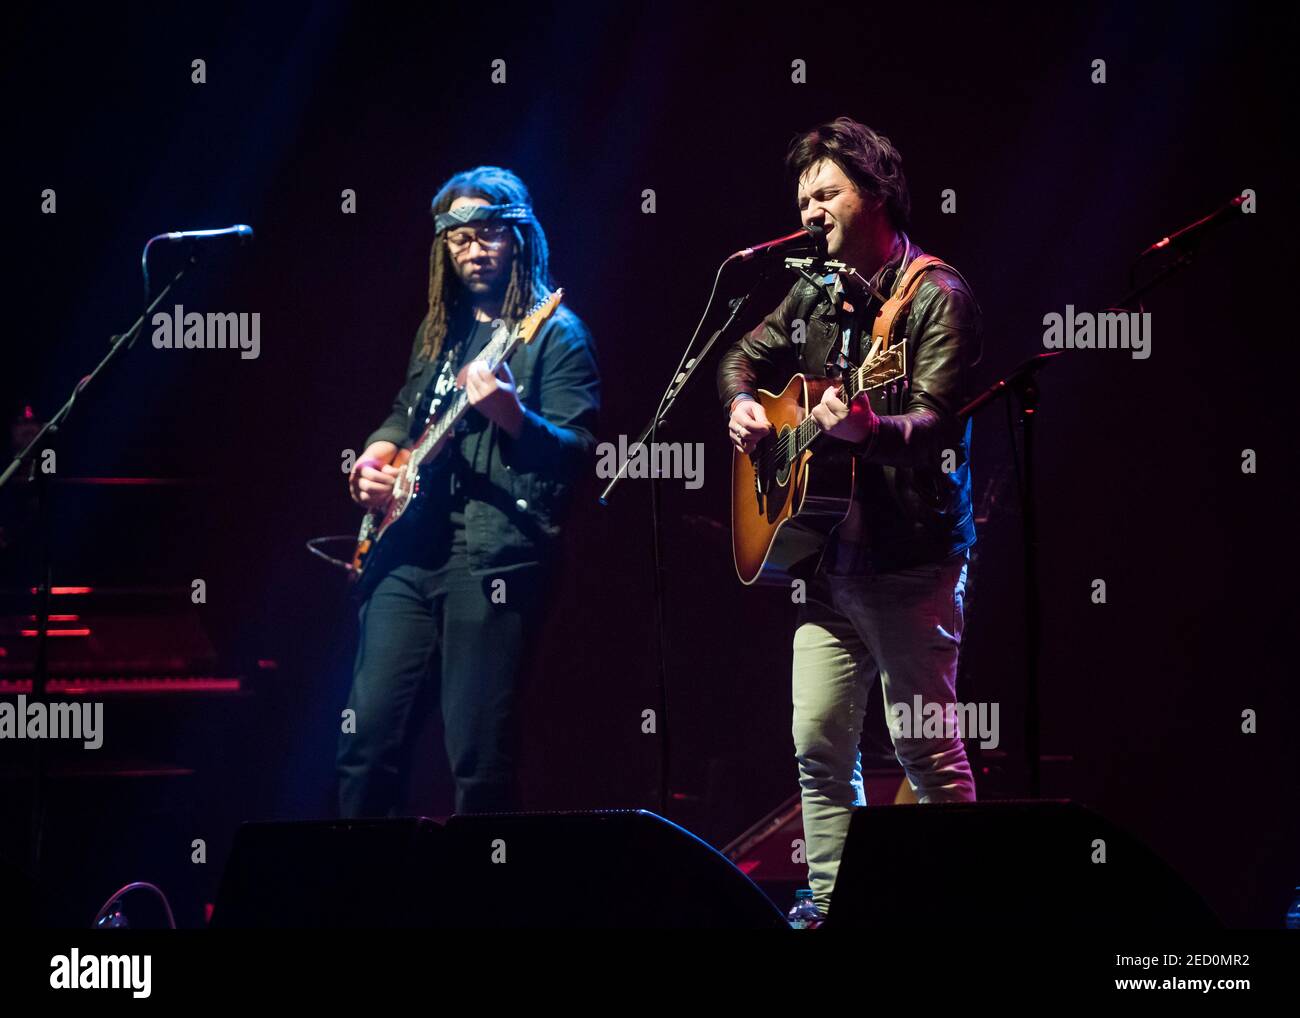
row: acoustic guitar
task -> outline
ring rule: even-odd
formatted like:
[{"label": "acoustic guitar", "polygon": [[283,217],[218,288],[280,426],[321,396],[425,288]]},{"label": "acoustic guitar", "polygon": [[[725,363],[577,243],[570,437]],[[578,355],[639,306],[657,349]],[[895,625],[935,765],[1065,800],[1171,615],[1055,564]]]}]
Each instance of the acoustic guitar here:
[{"label": "acoustic guitar", "polygon": [[[737,574],[744,585],[762,582],[787,584],[814,564],[831,532],[848,516],[854,489],[854,457],[817,453],[822,434],[810,412],[831,385],[836,386],[842,402],[849,403],[858,396],[907,378],[906,341],[894,341],[927,272],[938,268],[956,272],[935,255],[920,255],[910,260],[872,322],[870,350],[862,367],[838,366],[840,379],[795,375],[779,394],[760,389],[756,395],[774,429],[749,456],[733,449],[732,492],[733,553]],[[822,268],[832,268],[838,285],[856,300],[866,286],[854,270],[839,262],[827,261]],[[804,267],[802,274],[812,280],[805,267],[813,261],[787,260]]]},{"label": "acoustic guitar", "polygon": [[819,553],[829,535],[848,513],[854,488],[854,458],[819,454],[824,435],[810,414],[829,386],[837,387],[839,396],[846,404],[864,394],[902,379],[907,374],[904,343],[874,354],[862,367],[846,371],[839,380],[796,374],[779,394],[760,389],[755,394],[773,429],[750,455],[733,449],[732,488],[732,539],[736,571],[742,583],[788,583],[800,565]]}]

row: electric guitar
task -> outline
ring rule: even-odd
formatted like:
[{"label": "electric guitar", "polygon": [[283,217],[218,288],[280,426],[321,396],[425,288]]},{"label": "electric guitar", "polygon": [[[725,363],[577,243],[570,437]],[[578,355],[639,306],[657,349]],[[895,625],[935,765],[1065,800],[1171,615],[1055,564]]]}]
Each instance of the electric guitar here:
[{"label": "electric guitar", "polygon": [[[390,464],[399,468],[390,500],[382,510],[370,510],[363,519],[349,570],[350,579],[357,593],[364,598],[387,569],[390,550],[397,542],[385,539],[420,497],[422,482],[428,485],[443,453],[451,443],[453,433],[470,408],[468,394],[464,386],[465,368],[458,375],[458,385],[449,400],[432,403],[421,436],[410,449],[399,449]],[[517,347],[532,342],[541,326],[549,319],[563,299],[563,289],[558,289],[541,300],[509,331],[499,330],[474,361],[486,364],[493,374],[513,354]]]},{"label": "electric guitar", "polygon": [[900,343],[874,353],[863,366],[846,370],[839,381],[796,374],[779,394],[759,389],[756,396],[774,430],[748,455],[733,449],[732,486],[732,542],[736,571],[742,583],[788,583],[800,564],[808,564],[821,550],[827,537],[849,512],[854,487],[854,461],[851,456],[835,457],[815,453],[823,434],[810,414],[829,386],[835,386],[845,404],[867,392],[893,383],[906,377],[906,343]]}]

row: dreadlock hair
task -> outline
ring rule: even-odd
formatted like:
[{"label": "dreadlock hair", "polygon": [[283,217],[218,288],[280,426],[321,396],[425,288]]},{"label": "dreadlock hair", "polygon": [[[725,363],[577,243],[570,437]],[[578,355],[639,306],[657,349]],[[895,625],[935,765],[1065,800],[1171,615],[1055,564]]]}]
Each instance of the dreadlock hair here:
[{"label": "dreadlock hair", "polygon": [[837,165],[862,193],[882,199],[891,224],[895,229],[903,230],[908,226],[910,217],[910,198],[900,154],[887,137],[848,117],[840,117],[796,136],[789,148],[786,159],[786,170],[795,181],[817,161],[828,159]]},{"label": "dreadlock hair", "polygon": [[[535,219],[511,223],[515,242],[501,313],[503,320],[513,323],[523,318],[529,308],[550,291],[548,246],[544,232]],[[428,311],[422,337],[421,356],[432,361],[439,356],[450,328],[460,323],[470,312],[470,302],[456,275],[442,234],[436,234],[430,256]],[[455,174],[443,184],[432,202],[432,214],[436,216],[449,210],[454,200],[460,197],[479,197],[493,204],[532,204],[527,187],[515,173],[500,167],[481,166]]]}]

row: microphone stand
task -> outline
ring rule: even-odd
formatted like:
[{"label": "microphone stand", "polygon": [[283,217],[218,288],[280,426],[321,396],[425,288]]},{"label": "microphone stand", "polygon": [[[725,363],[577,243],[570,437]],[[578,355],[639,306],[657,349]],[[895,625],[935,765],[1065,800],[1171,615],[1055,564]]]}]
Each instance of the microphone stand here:
[{"label": "microphone stand", "polygon": [[[1038,576],[1038,535],[1034,459],[1034,424],[1039,408],[1039,392],[1035,375],[1065,351],[1049,351],[1030,358],[956,412],[957,419],[965,420],[991,401],[1010,393],[1015,398],[1021,435],[1020,454],[1017,459],[1011,403],[1007,403],[1008,420],[1012,433],[1012,456],[1018,473],[1022,527],[1023,578],[1025,595],[1024,691],[1025,695],[1024,736],[1028,794],[1035,799],[1041,795],[1040,716],[1041,603]],[[1141,310],[1141,297],[1191,264],[1193,250],[1180,250],[1178,257],[1164,265],[1142,285],[1134,284],[1136,269],[1148,253],[1139,256],[1130,270],[1129,291],[1112,310],[1126,310],[1134,303]]]},{"label": "microphone stand", "polygon": [[[32,685],[33,704],[45,704],[47,697],[49,673],[48,654],[50,599],[52,592],[52,510],[48,479],[36,460],[47,449],[53,449],[60,427],[67,421],[76,400],[126,348],[133,346],[142,328],[156,308],[197,260],[197,251],[191,247],[189,259],[140,315],[126,333],[110,337],[111,346],[106,354],[91,372],[77,383],[67,400],[0,475],[0,488],[10,481],[24,465],[28,464],[27,480],[36,484],[37,512],[41,530],[41,561],[36,610],[37,633]],[[47,763],[40,739],[33,739],[33,776],[29,849],[29,864],[33,885],[39,881],[47,790]],[[17,719],[19,724],[26,724],[26,717]]]},{"label": "microphone stand", "polygon": [[[671,749],[667,691],[667,647],[665,621],[664,583],[660,516],[661,504],[658,473],[652,469],[649,474],[651,515],[652,591],[658,654],[656,681],[657,712],[660,750],[658,765],[658,795],[660,814],[666,817],[670,798]],[[669,411],[698,368],[721,338],[728,334],[760,285],[770,277],[772,264],[765,261],[757,278],[745,293],[728,301],[729,315],[721,327],[714,331],[697,354],[690,356],[697,338],[712,309],[722,271],[732,258],[721,265],[701,322],[688,344],[673,378],[660,398],[655,412],[629,449],[634,450],[649,442],[648,450],[653,450],[659,427],[666,423]],[[631,459],[630,455],[597,498],[601,506],[607,506],[612,492],[623,478]]]},{"label": "microphone stand", "polygon": [[[1040,750],[1039,663],[1041,636],[1037,525],[1034,462],[1034,425],[1039,405],[1039,393],[1036,381],[1036,373],[1062,354],[1061,350],[1039,354],[1026,360],[1008,375],[999,380],[957,412],[957,419],[964,421],[988,403],[1010,392],[1018,405],[1021,434],[1021,460],[1016,460],[1014,425],[1012,429],[1012,457],[1017,462],[1022,526],[1023,574],[1025,597],[1025,708],[1024,735],[1028,768],[1027,782],[1030,796],[1037,798],[1040,793]],[[1008,401],[1007,408],[1010,423],[1011,405]]]}]

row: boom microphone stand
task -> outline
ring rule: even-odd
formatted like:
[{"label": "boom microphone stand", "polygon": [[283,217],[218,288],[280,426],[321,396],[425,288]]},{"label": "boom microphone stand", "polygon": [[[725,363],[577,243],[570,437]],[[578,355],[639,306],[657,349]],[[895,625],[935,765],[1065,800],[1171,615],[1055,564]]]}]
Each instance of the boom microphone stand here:
[{"label": "boom microphone stand", "polygon": [[[1062,355],[1060,351],[1039,354],[1028,359],[957,412],[958,419],[964,421],[981,408],[999,397],[1011,394],[1015,398],[1020,426],[1021,446],[1018,474],[1022,527],[1023,575],[1025,598],[1025,744],[1028,761],[1028,787],[1031,798],[1040,795],[1040,758],[1039,661],[1041,638],[1040,605],[1037,554],[1038,550],[1034,463],[1034,424],[1039,407],[1039,393],[1036,381],[1037,372]],[[1012,433],[1012,457],[1016,457],[1014,427]],[[1008,416],[1012,408],[1008,402]]]},{"label": "boom microphone stand", "polygon": [[[76,384],[67,400],[0,475],[0,489],[27,464],[27,480],[36,485],[38,518],[41,530],[41,559],[40,580],[35,592],[37,596],[36,615],[37,636],[32,684],[32,700],[35,705],[46,703],[49,676],[48,651],[50,600],[52,589],[52,527],[49,482],[37,459],[48,449],[52,450],[61,428],[69,418],[76,400],[121,354],[124,349],[133,346],[144,324],[197,259],[197,252],[191,248],[189,258],[125,333],[110,337],[111,347],[93,370]],[[46,761],[41,739],[33,739],[33,777],[29,849],[29,866],[33,883],[38,881],[41,862],[47,788]],[[18,718],[18,724],[26,724],[26,718]]]},{"label": "boom microphone stand", "polygon": [[[657,718],[660,741],[658,768],[658,793],[660,814],[666,816],[670,797],[670,728],[668,719],[667,672],[663,567],[660,516],[661,501],[657,473],[652,469],[649,474],[651,515],[651,546],[653,565],[652,591],[658,652],[656,683]],[[722,326],[713,332],[698,353],[692,355],[699,335],[713,308],[722,274],[732,256],[719,266],[706,308],[653,415],[629,450],[635,450],[648,442],[653,450],[659,427],[666,423],[668,412],[697,369],[721,338],[729,334],[756,290],[770,277],[773,265],[765,261],[758,276],[744,293],[728,302],[729,314]],[[598,497],[599,504],[606,507],[614,489],[623,478],[631,458],[630,454]]]},{"label": "boom microphone stand", "polygon": [[[1064,351],[1053,351],[1032,356],[957,412],[957,417],[963,421],[994,399],[1011,394],[1015,399],[1020,427],[1020,457],[1016,457],[1014,425],[1012,429],[1012,457],[1017,466],[1021,504],[1023,567],[1025,598],[1025,702],[1024,741],[1027,760],[1027,786],[1030,797],[1038,798],[1041,793],[1039,662],[1041,643],[1041,604],[1038,577],[1038,537],[1034,461],[1034,425],[1040,406],[1036,374]],[[1143,296],[1191,264],[1193,253],[1209,232],[1227,223],[1243,207],[1244,197],[1238,196],[1206,217],[1146,248],[1133,263],[1129,278],[1130,289],[1120,303],[1107,310],[1126,311],[1133,305],[1140,311]],[[1160,267],[1145,283],[1135,284],[1137,269],[1151,254],[1172,251],[1178,255]],[[1011,404],[1007,404],[1010,421]]]}]

